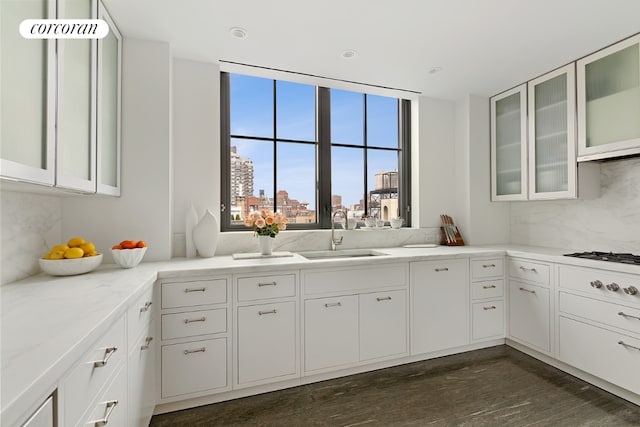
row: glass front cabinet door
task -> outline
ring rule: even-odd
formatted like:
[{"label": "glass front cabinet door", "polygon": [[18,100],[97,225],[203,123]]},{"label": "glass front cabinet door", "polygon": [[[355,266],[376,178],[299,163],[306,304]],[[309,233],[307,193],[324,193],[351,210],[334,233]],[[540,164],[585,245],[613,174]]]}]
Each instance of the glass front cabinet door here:
[{"label": "glass front cabinet door", "polygon": [[632,37],[577,61],[578,137],[578,160],[581,161],[630,155],[640,153],[640,33]]},{"label": "glass front cabinet door", "polygon": [[527,85],[524,84],[491,98],[491,155],[492,185],[492,201],[527,200],[527,108],[526,99]]},{"label": "glass front cabinet door", "polygon": [[529,166],[529,199],[544,199],[573,198],[577,196],[576,175],[575,104],[575,68],[573,63],[528,82]]}]

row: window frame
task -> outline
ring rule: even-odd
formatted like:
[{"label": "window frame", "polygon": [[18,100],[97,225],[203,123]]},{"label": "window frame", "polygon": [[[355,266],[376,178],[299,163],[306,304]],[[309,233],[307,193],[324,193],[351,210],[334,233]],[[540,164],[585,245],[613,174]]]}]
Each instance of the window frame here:
[{"label": "window frame", "polygon": [[[363,145],[331,143],[331,109],[330,88],[316,84],[316,142],[278,138],[275,127],[277,106],[276,92],[274,92],[273,108],[274,112],[274,131],[272,137],[256,137],[231,135],[230,72],[221,71],[220,76],[220,170],[221,174],[220,185],[220,220],[221,231],[246,231],[247,227],[240,224],[231,224],[230,216],[231,196],[231,139],[263,140],[272,142],[274,151],[274,165],[273,169],[274,183],[276,182],[277,164],[276,148],[277,142],[285,142],[316,145],[316,222],[300,224],[292,223],[287,224],[287,229],[300,230],[329,229],[331,225],[332,206],[331,201],[331,150],[333,146],[363,149],[364,183],[363,193],[366,211],[368,202],[367,197],[367,150],[382,150],[398,152],[398,206],[399,214],[404,220],[404,227],[411,227],[411,100],[398,98],[398,148],[367,146],[366,92],[359,92],[365,98],[364,125],[364,138]],[[278,189],[274,187],[274,209],[277,209],[276,200]],[[272,78],[275,90],[277,79]]]}]

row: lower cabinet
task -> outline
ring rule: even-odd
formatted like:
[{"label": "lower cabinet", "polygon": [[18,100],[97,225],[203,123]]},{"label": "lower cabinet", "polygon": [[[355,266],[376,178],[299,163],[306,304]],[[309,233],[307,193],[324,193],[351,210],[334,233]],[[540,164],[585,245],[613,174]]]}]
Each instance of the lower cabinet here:
[{"label": "lower cabinet", "polygon": [[250,383],[268,379],[272,380],[296,374],[296,360],[297,354],[296,325],[297,319],[296,304],[293,300],[287,302],[246,306],[237,308],[238,382],[239,384]]},{"label": "lower cabinet", "polygon": [[363,294],[359,295],[359,330],[360,360],[363,361],[407,353],[407,324],[406,293],[403,289],[397,291]]},{"label": "lower cabinet", "polygon": [[412,262],[410,267],[411,281],[411,291],[412,345],[411,354],[418,354],[453,348],[469,344],[469,287],[468,260],[455,260],[429,261]]},{"label": "lower cabinet", "polygon": [[21,427],[54,427],[54,408],[53,397],[49,396],[45,401]]},{"label": "lower cabinet", "polygon": [[504,337],[504,301],[500,300],[492,300],[494,301],[480,302],[472,304],[472,340],[480,340],[495,337]]},{"label": "lower cabinet", "polygon": [[127,370],[123,363],[114,379],[84,417],[78,426],[104,426],[109,424],[115,426],[127,426],[127,408],[128,404],[127,393]]},{"label": "lower cabinet", "polygon": [[510,338],[520,341],[524,344],[547,353],[551,352],[550,291],[547,287],[530,284],[511,279],[509,285],[509,310],[508,333]]},{"label": "lower cabinet", "polygon": [[129,408],[128,427],[143,427],[148,425],[153,413],[155,407],[156,387],[156,365],[157,341],[154,337],[147,333],[142,335],[138,341],[131,347],[128,361],[129,365]]}]

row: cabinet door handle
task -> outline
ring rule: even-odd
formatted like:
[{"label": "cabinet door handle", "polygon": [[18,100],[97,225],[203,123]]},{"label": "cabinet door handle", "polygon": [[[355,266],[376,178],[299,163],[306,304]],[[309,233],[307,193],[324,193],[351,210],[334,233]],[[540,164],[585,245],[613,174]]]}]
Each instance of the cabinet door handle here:
[{"label": "cabinet door handle", "polygon": [[258,287],[271,286],[276,286],[277,284],[276,280],[271,282],[260,282],[258,283]]},{"label": "cabinet door handle", "polygon": [[196,349],[188,349],[183,351],[184,355],[188,355],[194,353],[205,352],[206,350],[205,346],[200,348]]},{"label": "cabinet door handle", "polygon": [[141,314],[143,312],[147,312],[151,306],[152,304],[152,302],[151,301],[147,301],[144,306],[145,307],[141,307],[140,310]]},{"label": "cabinet door handle", "polygon": [[140,347],[141,352],[142,351],[146,350],[150,347],[150,343],[153,339],[153,337],[146,337],[145,342],[145,344]]},{"label": "cabinet door handle", "polygon": [[483,307],[483,310],[493,310],[497,308],[494,306],[490,306],[488,307]]},{"label": "cabinet door handle", "polygon": [[111,401],[104,402],[106,406],[105,408],[106,410],[104,418],[97,420],[91,421],[87,424],[94,424],[95,427],[100,427],[108,424],[110,415],[118,404],[118,400],[109,400]]},{"label": "cabinet door handle", "polygon": [[276,314],[277,312],[276,308],[271,310],[265,311],[258,311],[258,313],[260,316],[270,314]]},{"label": "cabinet door handle", "polygon": [[485,285],[484,284],[483,289],[489,289],[496,288],[496,286],[494,285]]},{"label": "cabinet door handle", "polygon": [[438,272],[444,271],[448,271],[449,269],[445,267],[446,268],[435,268],[435,271]]},{"label": "cabinet door handle", "polygon": [[640,317],[632,315],[627,314],[621,311],[617,314],[626,318],[631,318],[635,319],[640,320]]},{"label": "cabinet door handle", "polygon": [[389,296],[386,297],[377,297],[376,299],[378,302],[387,300],[391,300],[393,298]]},{"label": "cabinet door handle", "polygon": [[485,268],[494,268],[497,266],[494,264],[483,264],[482,267]]},{"label": "cabinet door handle", "polygon": [[531,290],[521,287],[518,289],[521,291],[527,292],[529,293],[534,294],[536,293],[535,290]]},{"label": "cabinet door handle", "polygon": [[518,267],[523,271],[529,271],[535,273],[537,273],[537,270],[534,268],[527,268],[523,266]]},{"label": "cabinet door handle", "polygon": [[327,308],[334,307],[339,307],[341,306],[341,302],[336,302],[338,303],[327,303],[323,305]]},{"label": "cabinet door handle", "polygon": [[186,324],[197,322],[204,322],[206,321],[206,317],[202,316],[204,317],[202,317],[195,319],[185,319],[184,322]]},{"label": "cabinet door handle", "polygon": [[94,367],[102,367],[106,365],[108,361],[111,357],[118,349],[118,348],[114,346],[115,347],[109,347],[105,349],[105,355],[103,359],[98,361],[93,361]]},{"label": "cabinet door handle", "polygon": [[206,290],[206,288],[202,287],[204,288],[185,288],[184,292],[186,293],[197,292],[205,292]]},{"label": "cabinet door handle", "polygon": [[621,340],[622,341],[618,341],[618,344],[624,346],[622,347],[634,349],[640,351],[640,347],[638,347],[628,344]]}]

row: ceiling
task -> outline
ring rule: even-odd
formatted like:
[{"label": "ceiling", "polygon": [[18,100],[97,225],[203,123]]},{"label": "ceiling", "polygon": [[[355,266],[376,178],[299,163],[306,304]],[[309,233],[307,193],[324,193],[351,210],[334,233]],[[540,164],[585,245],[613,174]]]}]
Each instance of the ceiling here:
[{"label": "ceiling", "polygon": [[[173,56],[207,62],[230,61],[419,92],[426,96],[455,100],[470,94],[489,96],[524,82],[640,31],[640,0],[321,0],[227,0],[104,0],[124,36],[170,42]],[[235,39],[229,31],[233,26],[247,29],[248,38]],[[348,49],[357,51],[355,58],[344,59],[341,54]],[[435,67],[443,67],[439,73],[428,73]]]}]

